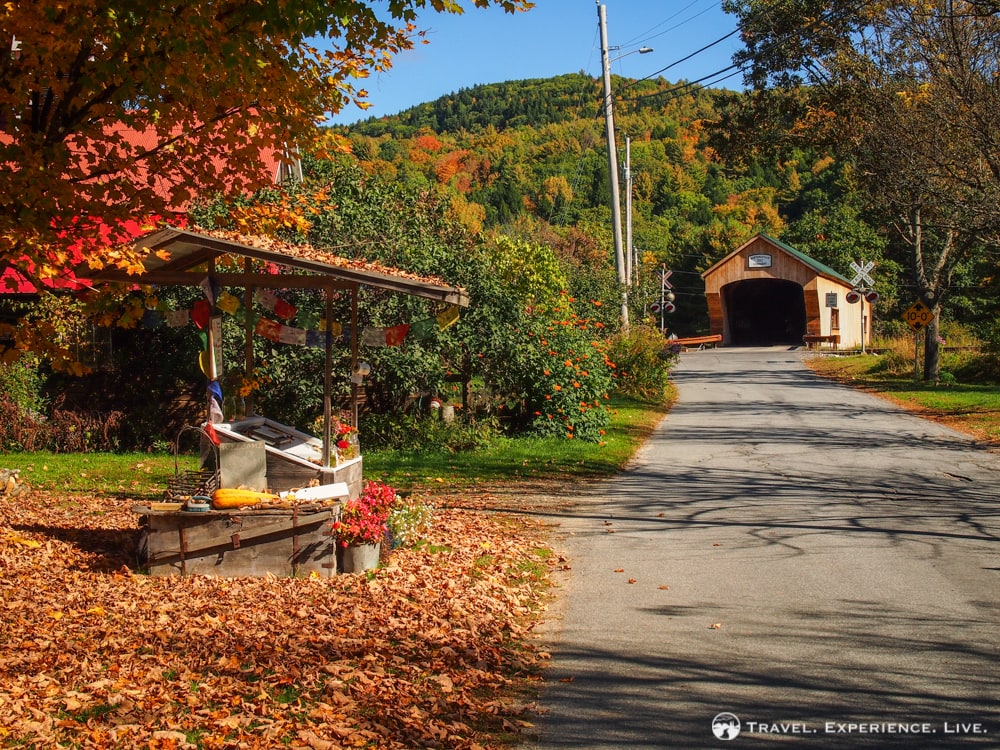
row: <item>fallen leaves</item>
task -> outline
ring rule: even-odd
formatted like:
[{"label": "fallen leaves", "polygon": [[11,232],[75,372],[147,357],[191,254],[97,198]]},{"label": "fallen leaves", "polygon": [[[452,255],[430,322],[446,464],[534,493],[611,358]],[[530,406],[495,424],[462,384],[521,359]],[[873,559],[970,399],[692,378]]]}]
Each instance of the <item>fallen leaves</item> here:
[{"label": "fallen leaves", "polygon": [[[537,577],[524,575],[525,564],[546,568],[533,551],[544,548],[540,526],[468,510],[438,508],[426,550],[397,550],[373,576],[278,578],[148,577],[133,567],[138,531],[131,501],[34,493],[31,504],[0,502],[0,700],[5,719],[0,746],[155,748],[270,748],[290,743],[292,747],[473,748],[496,747],[495,735],[531,726],[524,713],[532,708],[510,699],[518,686],[537,681],[540,656],[526,642],[546,594]],[[553,555],[549,568],[563,562]]]},{"label": "fallen leaves", "polygon": [[318,263],[335,268],[349,269],[413,280],[434,284],[444,284],[443,280],[436,276],[422,275],[385,265],[378,261],[355,258],[346,258],[307,244],[291,243],[269,236],[247,234],[229,230],[214,229],[210,230],[200,229],[200,234],[241,244],[251,248]]}]

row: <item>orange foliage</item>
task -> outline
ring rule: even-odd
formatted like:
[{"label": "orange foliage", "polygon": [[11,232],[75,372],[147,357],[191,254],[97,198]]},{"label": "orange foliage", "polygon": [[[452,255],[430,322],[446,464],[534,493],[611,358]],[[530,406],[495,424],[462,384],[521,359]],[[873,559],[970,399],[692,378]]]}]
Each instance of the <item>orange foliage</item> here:
[{"label": "orange foliage", "polygon": [[[34,492],[29,502],[0,495],[0,598],[5,603],[0,627],[0,695],[4,719],[1,743],[34,747],[143,748],[189,747],[193,735],[201,748],[274,748],[290,740],[293,747],[474,748],[502,746],[534,717],[510,700],[513,689],[525,689],[536,680],[544,655],[527,642],[532,624],[529,613],[543,607],[541,587],[525,575],[526,563],[539,564],[533,550],[545,544],[543,527],[526,517],[513,523],[470,509],[477,498],[438,496],[426,550],[395,549],[387,565],[366,576],[279,578],[149,577],[134,567],[139,531],[131,500]],[[136,468],[138,487],[145,470],[141,462]]]},{"label": "orange foliage", "polygon": [[421,135],[416,136],[413,141],[415,147],[424,151],[432,153],[436,153],[442,149],[443,145],[439,139],[432,133],[426,133]]},{"label": "orange foliage", "polygon": [[[320,138],[325,153],[344,150],[344,141],[324,135],[320,123],[352,101],[364,106],[367,93],[355,83],[373,71],[389,69],[394,54],[411,47],[419,34],[411,21],[423,0],[398,0],[389,12],[370,0],[302,1],[291,6],[283,0],[235,0],[226,3],[180,2],[163,12],[125,12],[107,0],[38,0],[5,4],[3,26],[8,52],[0,71],[0,179],[0,264],[25,262],[58,272],[65,266],[66,223],[75,217],[96,216],[109,223],[139,215],[181,210],[195,195],[253,190],[273,178],[263,167],[268,152],[282,153],[287,146],[309,147]],[[475,0],[475,6],[495,5],[511,12],[532,6],[527,0]],[[110,245],[91,253],[93,263],[121,263]],[[440,12],[462,13],[460,1],[434,4]],[[80,223],[70,229],[78,236],[94,238]],[[312,46],[313,39],[327,39],[322,47]]]}]

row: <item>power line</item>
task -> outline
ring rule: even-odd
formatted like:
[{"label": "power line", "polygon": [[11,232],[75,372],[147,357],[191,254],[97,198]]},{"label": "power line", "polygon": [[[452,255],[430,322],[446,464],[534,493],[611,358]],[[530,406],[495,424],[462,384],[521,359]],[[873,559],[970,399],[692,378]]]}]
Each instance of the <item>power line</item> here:
[{"label": "power line", "polygon": [[662,21],[655,25],[648,31],[624,43],[624,46],[632,46],[664,35],[681,27],[713,9],[719,3],[715,2],[710,3],[708,7],[681,21],[666,29],[655,34],[650,33],[654,30],[676,18],[692,7],[698,4],[699,0],[692,0],[692,1]]},{"label": "power line", "polygon": [[[705,86],[714,85],[733,76],[742,71],[743,67],[733,64],[714,72],[666,91],[634,97],[628,101],[641,101],[649,98],[669,95],[671,99],[686,93],[692,86],[714,78],[719,75],[723,77],[711,81]],[[642,81],[648,80],[718,44],[742,30],[739,26],[732,32],[677,60],[649,75],[626,84],[621,90],[626,90],[630,87]],[[867,4],[867,0],[860,0],[854,6],[847,8],[832,8],[826,13],[820,14],[810,22],[806,24],[806,28],[810,28],[820,23],[824,23],[836,17],[840,14],[853,12]],[[765,48],[764,53],[780,47],[796,36],[799,31],[790,32],[775,40]],[[811,65],[813,61],[807,61],[805,65]]]}]

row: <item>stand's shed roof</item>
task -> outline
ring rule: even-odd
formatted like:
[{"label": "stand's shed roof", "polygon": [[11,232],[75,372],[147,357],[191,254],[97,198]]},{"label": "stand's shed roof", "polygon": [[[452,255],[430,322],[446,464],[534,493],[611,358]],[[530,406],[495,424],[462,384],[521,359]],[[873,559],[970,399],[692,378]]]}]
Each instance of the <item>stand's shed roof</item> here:
[{"label": "stand's shed roof", "polygon": [[[133,244],[138,249],[148,251],[142,262],[143,270],[137,274],[116,268],[90,269],[85,263],[75,270],[76,276],[96,281],[112,281],[156,285],[199,285],[209,273],[205,268],[224,256],[242,257],[264,262],[265,269],[252,272],[227,272],[211,271],[211,277],[223,286],[247,286],[281,288],[325,288],[332,285],[345,287],[362,284],[465,307],[470,303],[465,289],[451,285],[436,277],[423,276],[369,261],[345,258],[309,245],[298,245],[271,238],[219,231],[196,232],[174,228],[165,228],[139,238]],[[299,273],[279,273],[277,267],[291,269]]]}]

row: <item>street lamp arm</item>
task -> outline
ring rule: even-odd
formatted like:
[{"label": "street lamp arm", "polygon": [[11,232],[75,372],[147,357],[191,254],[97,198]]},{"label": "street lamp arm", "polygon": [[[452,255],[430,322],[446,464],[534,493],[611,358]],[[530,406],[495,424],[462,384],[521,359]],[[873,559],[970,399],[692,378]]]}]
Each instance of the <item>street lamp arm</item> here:
[{"label": "street lamp arm", "polygon": [[[638,53],[639,54],[647,54],[653,52],[654,48],[644,46],[642,47],[622,54],[610,59],[608,62],[611,63],[616,62],[630,55]],[[620,49],[620,47],[610,47],[608,51]]]}]

